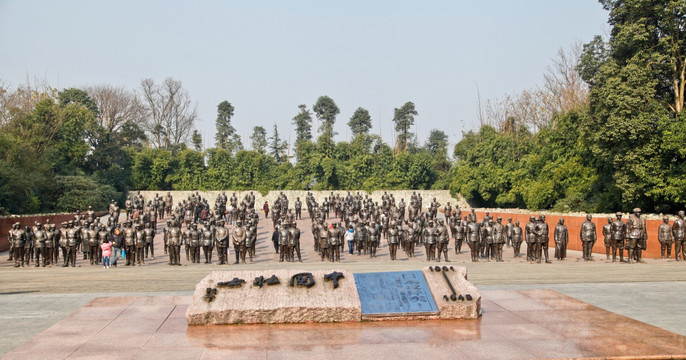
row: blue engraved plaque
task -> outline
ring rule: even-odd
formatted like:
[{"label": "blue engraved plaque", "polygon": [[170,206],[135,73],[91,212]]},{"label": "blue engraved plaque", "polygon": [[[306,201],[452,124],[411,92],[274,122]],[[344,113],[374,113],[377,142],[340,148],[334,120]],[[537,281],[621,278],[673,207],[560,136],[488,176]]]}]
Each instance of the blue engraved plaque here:
[{"label": "blue engraved plaque", "polygon": [[422,271],[401,271],[399,272],[354,273],[355,281],[360,299],[362,315],[370,316],[416,315],[431,314],[437,314],[438,310],[427,284]]}]

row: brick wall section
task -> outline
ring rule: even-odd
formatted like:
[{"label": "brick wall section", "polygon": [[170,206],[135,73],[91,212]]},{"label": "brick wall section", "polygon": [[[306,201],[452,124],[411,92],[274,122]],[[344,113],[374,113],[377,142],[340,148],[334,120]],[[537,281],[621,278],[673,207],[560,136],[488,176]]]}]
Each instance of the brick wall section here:
[{"label": "brick wall section", "polygon": [[[23,227],[28,226],[34,226],[36,221],[42,222],[40,223],[44,225],[49,218],[51,223],[57,224],[57,228],[59,229],[62,222],[75,219],[74,218],[75,213],[65,213],[61,214],[28,215],[24,216],[0,217],[0,252],[9,250],[9,246],[8,233],[14,223],[20,222]],[[95,216],[102,216],[107,214],[107,212],[98,212]]]},{"label": "brick wall section", "polygon": [[[582,247],[580,236],[580,229],[581,225],[585,220],[585,215],[577,214],[569,215],[563,214],[523,212],[519,211],[515,212],[490,210],[475,210],[478,219],[482,219],[485,215],[486,211],[496,220],[499,216],[503,218],[503,224],[506,224],[509,218],[512,218],[513,223],[519,220],[522,230],[529,221],[529,217],[533,215],[537,217],[541,214],[546,215],[546,222],[549,226],[550,230],[550,241],[549,246],[554,250],[554,229],[557,225],[560,218],[564,218],[569,232],[569,240],[568,249],[581,251]],[[647,218],[646,223],[648,237],[647,244],[647,251],[643,251],[643,257],[648,258],[660,258],[660,245],[657,238],[657,230],[662,220],[652,219],[656,216],[651,216]],[[592,219],[596,226],[597,234],[597,240],[592,252],[605,255],[605,249],[602,232],[602,228],[607,222],[608,214],[595,214]],[[622,219],[626,221],[629,214],[624,214]],[[469,213],[463,211],[463,217]]]}]

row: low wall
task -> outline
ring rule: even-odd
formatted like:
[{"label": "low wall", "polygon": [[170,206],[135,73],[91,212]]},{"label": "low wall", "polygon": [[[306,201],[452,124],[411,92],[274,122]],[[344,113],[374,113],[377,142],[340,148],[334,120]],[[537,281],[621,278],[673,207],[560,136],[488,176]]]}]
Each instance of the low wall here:
[{"label": "low wall", "polygon": [[[553,236],[555,227],[561,218],[565,218],[565,224],[568,228],[569,234],[569,238],[568,249],[582,251],[582,244],[580,238],[580,229],[582,224],[585,220],[585,214],[563,214],[542,212],[506,211],[480,209],[475,211],[478,219],[482,219],[487,211],[495,220],[498,216],[503,218],[503,224],[506,224],[510,217],[513,222],[518,221],[523,229],[529,221],[529,216],[538,216],[543,213],[546,217],[546,222],[549,226],[550,230],[550,246],[554,249],[554,240]],[[648,237],[647,244],[647,250],[643,252],[643,257],[648,258],[660,258],[660,246],[657,236],[657,230],[662,221],[651,215],[646,217],[646,224]],[[602,232],[602,228],[607,222],[608,217],[614,217],[614,215],[606,214],[593,214],[592,222],[596,224],[597,240],[593,248],[593,252],[599,254],[605,254],[604,238]],[[629,214],[624,214],[623,219],[625,221]],[[463,217],[469,213],[464,211],[462,213]]]},{"label": "low wall", "polygon": [[[434,197],[443,206],[449,201],[453,207],[468,208],[469,206],[464,198],[457,199],[452,197],[449,191],[445,190],[393,190],[385,192],[392,194],[398,203],[402,198],[409,205],[410,197],[413,192],[421,194],[423,201],[423,206],[426,208]],[[303,203],[303,207],[305,207],[305,198],[308,191],[301,191],[290,190],[286,191],[272,191],[263,196],[257,191],[252,191],[256,198],[255,207],[260,211],[265,201],[272,205],[280,193],[282,192],[289,198],[289,206],[293,206],[292,205],[298,196]],[[251,191],[199,191],[200,196],[208,200],[209,206],[213,206],[217,196],[225,192],[229,199],[234,192],[240,201]],[[321,203],[323,199],[333,193],[334,195],[338,194],[342,197],[346,196],[349,191],[311,191],[317,201]],[[195,191],[169,191],[172,195],[175,206],[184,199],[189,198]],[[153,199],[157,193],[164,198],[168,191],[139,191],[146,201]],[[375,201],[381,203],[381,198],[384,193],[384,191],[376,191],[369,193],[362,191],[358,192],[363,196],[368,195]],[[137,194],[138,191],[132,191],[128,194]],[[354,195],[359,191],[350,191]]]},{"label": "low wall", "polygon": [[[36,221],[40,221],[44,225],[49,218],[51,223],[57,224],[57,228],[59,229],[62,222],[72,220],[74,219],[75,213],[63,213],[59,214],[28,215],[22,216],[0,217],[0,253],[9,250],[9,243],[8,234],[11,229],[13,224],[19,221],[23,227],[28,226],[34,226]],[[107,214],[107,212],[97,212],[95,216],[102,216]],[[85,213],[81,214],[85,216]]]}]

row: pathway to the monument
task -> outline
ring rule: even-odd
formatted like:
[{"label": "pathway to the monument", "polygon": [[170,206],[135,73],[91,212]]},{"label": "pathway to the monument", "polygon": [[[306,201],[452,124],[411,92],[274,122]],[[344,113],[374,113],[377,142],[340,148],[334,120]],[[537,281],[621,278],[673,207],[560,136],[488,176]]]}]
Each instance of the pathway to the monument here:
[{"label": "pathway to the monument", "polygon": [[[159,222],[156,242],[155,259],[149,258],[143,266],[125,267],[120,259],[120,267],[107,269],[97,265],[91,265],[79,257],[76,268],[51,267],[43,268],[14,268],[7,259],[8,253],[0,254],[0,306],[4,311],[0,312],[0,355],[6,353],[39,333],[96,297],[163,295],[191,295],[197,282],[209,272],[217,270],[290,268],[308,270],[331,269],[345,269],[354,273],[380,271],[418,270],[427,265],[423,247],[417,247],[415,258],[408,259],[402,251],[398,251],[398,261],[390,261],[384,239],[375,259],[365,255],[351,255],[346,251],[341,254],[341,263],[322,262],[314,250],[309,218],[297,222],[302,232],[301,243],[303,263],[280,263],[271,241],[271,219],[260,222],[256,257],[254,263],[222,266],[216,265],[216,252],[213,257],[214,264],[190,264],[182,250],[182,266],[167,266],[168,259],[163,253],[162,237],[163,221]],[[504,262],[470,262],[468,246],[463,246],[462,254],[454,254],[454,241],[451,240],[449,256],[451,263],[467,267],[469,280],[483,290],[512,289],[552,289],[605,309],[681,334],[686,335],[686,326],[682,319],[680,310],[686,307],[686,263],[672,260],[647,260],[647,264],[623,264],[607,262],[604,255],[596,254],[594,262],[582,262],[580,252],[569,251],[566,261],[553,260],[553,264],[531,264],[520,258],[514,258],[512,248],[504,247]],[[232,248],[228,260],[235,260]],[[554,248],[550,248],[550,257],[554,255]]]}]

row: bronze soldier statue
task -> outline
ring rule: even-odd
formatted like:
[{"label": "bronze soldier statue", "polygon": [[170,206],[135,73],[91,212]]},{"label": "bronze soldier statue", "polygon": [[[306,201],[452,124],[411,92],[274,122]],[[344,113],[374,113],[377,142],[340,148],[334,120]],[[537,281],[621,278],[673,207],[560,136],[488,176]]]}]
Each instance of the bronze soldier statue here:
[{"label": "bronze soldier statue", "polygon": [[674,238],[672,232],[672,227],[669,223],[669,217],[664,215],[663,219],[663,223],[659,226],[658,231],[658,240],[661,246],[661,259],[665,259],[665,252],[668,259],[671,255],[672,242],[674,242]]},{"label": "bronze soldier statue", "polygon": [[279,263],[284,261],[291,262],[290,254],[293,253],[289,251],[290,239],[290,232],[288,223],[282,223],[277,225],[279,237],[278,241],[279,247]]},{"label": "bronze soldier statue", "polygon": [[686,220],[684,219],[685,213],[682,209],[677,214],[678,218],[674,222],[672,228],[674,240],[675,252],[675,260],[680,261],[686,259]]},{"label": "bronze soldier statue", "polygon": [[56,242],[57,238],[56,225],[54,224],[46,224],[46,243],[45,241],[46,247],[46,265],[52,265],[55,256],[54,253],[57,248],[57,244]]},{"label": "bronze soldier statue", "polygon": [[172,213],[173,198],[170,192],[168,192],[164,200],[165,210],[166,214],[168,215]]},{"label": "bronze soldier statue", "polygon": [[365,226],[362,223],[355,221],[353,225],[355,232],[355,246],[360,256],[363,251],[366,255],[367,249],[366,247],[368,236]]},{"label": "bronze soldier statue", "polygon": [[132,226],[132,222],[128,219],[124,224],[124,244],[126,256],[126,266],[135,265],[136,247],[136,231]]},{"label": "bronze soldier statue", "polygon": [[197,228],[197,223],[192,223],[190,228],[187,232],[187,246],[189,249],[190,255],[190,259],[192,263],[200,263],[200,248],[201,244],[200,242],[201,232]]},{"label": "bronze soldier statue", "polygon": [[493,247],[493,251],[495,254],[495,258],[496,262],[501,262],[505,261],[502,258],[503,248],[506,242],[506,236],[507,238],[506,229],[502,224],[502,218],[498,216],[496,224],[493,225],[494,229]]},{"label": "bronze soldier statue", "polygon": [[331,229],[328,230],[329,249],[330,253],[330,258],[332,262],[340,262],[340,251],[341,237],[340,230],[336,222],[333,222]]},{"label": "bronze soldier statue", "polygon": [[168,234],[168,247],[169,261],[169,265],[173,265],[180,266],[180,249],[182,241],[182,233],[179,221],[172,221],[170,228],[167,230]]},{"label": "bronze soldier statue", "polygon": [[367,249],[368,247],[370,257],[376,258],[377,249],[380,243],[381,230],[380,226],[376,226],[375,224],[370,222],[366,227],[365,231],[367,236]]},{"label": "bronze soldier statue", "polygon": [[126,219],[127,221],[131,219],[133,215],[133,202],[131,198],[130,197],[126,200],[125,204],[126,212]]},{"label": "bronze soldier statue", "polygon": [[170,230],[172,226],[172,222],[175,221],[175,217],[176,216],[172,215],[172,218],[166,222],[166,226],[163,230],[163,250],[165,255],[167,255],[169,250],[169,230]]},{"label": "bronze soldier statue", "polygon": [[[418,222],[414,221],[410,221],[408,225],[409,225],[408,233],[410,233],[410,238],[408,242],[408,256],[414,259],[415,255],[415,248],[417,244],[420,240],[422,231],[421,227]],[[380,234],[380,226],[377,226],[378,229],[377,234],[378,237]]]},{"label": "bronze soldier statue", "polygon": [[66,261],[63,267],[66,267],[70,265],[75,268],[75,261],[77,254],[77,248],[79,244],[80,240],[80,235],[81,233],[78,228],[74,227],[74,222],[70,221],[68,226],[67,233],[67,254]]},{"label": "bronze soldier statue", "polygon": [[35,256],[35,267],[39,267],[41,258],[42,258],[43,262],[42,266],[45,267],[47,262],[46,260],[47,256],[46,243],[48,241],[48,237],[40,222],[37,222],[33,231],[33,236]]},{"label": "bronze soldier statue", "polygon": [[234,246],[234,250],[236,258],[235,264],[239,264],[239,260],[245,264],[246,252],[246,231],[241,220],[239,218],[236,222],[236,225],[231,232],[232,236],[232,241]]},{"label": "bronze soldier statue", "polygon": [[219,265],[224,265],[228,264],[227,254],[229,238],[229,229],[225,227],[225,223],[224,220],[220,220],[217,222],[217,226],[215,230],[215,239],[217,250],[218,257],[218,261]]},{"label": "bronze soldier statue", "polygon": [[582,256],[585,261],[593,261],[592,254],[592,250],[593,246],[597,239],[597,235],[596,228],[595,224],[591,221],[592,217],[590,214],[586,214],[586,220],[582,224],[580,228],[580,239],[582,243]]},{"label": "bronze soldier statue", "polygon": [[397,253],[397,249],[400,241],[400,235],[395,221],[391,221],[389,226],[389,233],[387,241],[389,248],[389,254],[391,260],[396,260]]},{"label": "bronze soldier statue", "polygon": [[329,252],[330,248],[328,240],[329,234],[328,230],[326,225],[319,227],[319,237],[318,235],[319,242],[319,246],[321,257],[321,261],[325,261],[324,260],[329,258]]},{"label": "bronze soldier statue", "polygon": [[88,256],[91,265],[98,264],[98,257],[97,252],[101,251],[98,245],[98,232],[96,229],[96,223],[91,223],[89,228],[87,232],[87,238],[86,240],[88,244]]},{"label": "bronze soldier statue", "polygon": [[[68,244],[68,237],[67,233],[69,228],[69,222],[62,222],[61,227],[59,231],[59,246],[62,250],[63,262],[63,266],[66,266],[67,262]],[[58,259],[56,255],[55,265],[57,263]]]},{"label": "bronze soldier statue", "polygon": [[437,228],[434,223],[433,220],[429,220],[428,227],[425,228],[423,232],[423,241],[425,245],[426,254],[427,258],[427,261],[431,261],[436,259],[436,256]]},{"label": "bronze soldier statue", "polygon": [[[138,224],[135,229],[136,237],[136,243],[135,248],[137,263],[139,267],[144,263],[144,251],[146,244],[145,232],[142,224]],[[150,223],[146,223],[146,227],[150,227]]]},{"label": "bronze soldier statue", "polygon": [[634,261],[641,263],[645,262],[641,256],[641,252],[646,248],[645,244],[647,239],[646,226],[645,219],[641,217],[641,208],[635,208],[627,220],[626,227],[626,231],[628,254],[628,262],[631,263]]},{"label": "bronze soldier statue", "polygon": [[290,235],[289,233],[289,246],[288,246],[291,251],[290,258],[294,261],[296,254],[299,262],[302,262],[301,256],[300,245],[300,231],[297,227],[294,220],[289,228]]},{"label": "bronze soldier statue", "polygon": [[622,213],[618,212],[616,214],[616,220],[613,221],[612,226],[612,262],[616,261],[617,252],[619,252],[620,258],[620,262],[624,262],[623,255],[624,244],[626,233],[626,224],[621,220],[622,216]]},{"label": "bronze soldier statue", "polygon": [[514,256],[515,258],[523,256],[521,254],[521,247],[523,240],[523,230],[520,225],[519,221],[515,221],[515,223],[512,230],[512,243],[514,252]]},{"label": "bronze soldier statue", "polygon": [[13,225],[13,229],[10,231],[11,241],[13,253],[12,258],[14,259],[15,263],[14,267],[24,267],[24,251],[25,243],[27,240],[27,236],[25,230],[22,229],[21,224],[18,222]]},{"label": "bronze soldier statue", "polygon": [[443,254],[444,261],[448,262],[448,251],[449,239],[448,228],[446,227],[443,219],[438,220],[437,233],[437,261],[441,262],[441,254]]},{"label": "bronze soldier statue", "polygon": [[201,233],[201,244],[203,252],[205,259],[205,264],[211,264],[211,257],[213,250],[215,241],[213,232],[208,221],[205,221],[203,229]]},{"label": "bronze soldier statue", "polygon": [[485,252],[486,259],[490,262],[492,256],[494,256],[493,248],[495,231],[494,227],[494,223],[492,219],[488,218],[486,222],[482,224],[481,229],[481,237],[482,243],[487,249]]},{"label": "bronze soldier statue", "polygon": [[529,222],[525,227],[525,238],[527,245],[527,261],[531,262],[535,260],[536,236],[536,231],[535,229],[536,225],[534,216],[530,216]]},{"label": "bronze soldier statue", "polygon": [[26,240],[24,243],[24,250],[25,264],[28,266],[33,259],[34,255],[34,238],[32,229],[29,225],[25,227],[26,236]]},{"label": "bronze soldier statue", "polygon": [[555,252],[556,259],[561,260],[565,260],[566,258],[567,247],[569,239],[568,229],[566,225],[564,225],[564,219],[560,219],[558,224],[554,230]]},{"label": "bronze soldier statue", "polygon": [[611,217],[610,216],[607,220],[608,222],[603,227],[604,245],[606,249],[606,260],[610,260],[610,256],[611,250],[613,246],[612,235],[613,228],[612,227],[612,222],[613,222]]},{"label": "bronze soldier statue", "polygon": [[480,233],[481,235],[479,222],[476,222],[476,217],[473,213],[469,215],[469,220],[466,226],[466,235],[467,243],[470,248],[472,262],[478,262],[479,255]]},{"label": "bronze soldier statue", "polygon": [[146,223],[144,231],[145,243],[144,250],[145,248],[145,258],[148,258],[148,254],[153,259],[155,258],[154,253],[154,238],[156,234],[156,228],[155,223],[149,223]]},{"label": "bronze soldier statue", "polygon": [[537,253],[537,262],[540,263],[542,259],[542,254],[545,258],[545,263],[552,263],[549,259],[549,255],[548,251],[549,247],[549,229],[548,225],[545,221],[545,215],[541,215],[538,220],[536,228],[538,240],[537,243],[538,252]]},{"label": "bronze soldier statue", "polygon": [[255,216],[254,218],[247,221],[246,232],[246,252],[249,256],[250,262],[254,262],[256,244],[257,236],[257,230]]},{"label": "bronze soldier statue", "polygon": [[78,239],[79,239],[77,247],[77,252],[79,244],[83,255],[83,260],[88,260],[88,255],[90,251],[90,246],[88,240],[88,233],[89,229],[87,221],[84,218],[74,225],[79,233]]},{"label": "bronze soldier statue", "polygon": [[512,247],[512,238],[513,234],[512,233],[514,226],[512,222],[512,218],[508,218],[508,221],[505,227],[506,243],[508,247]]},{"label": "bronze soldier statue", "polygon": [[297,197],[295,203],[294,202],[295,213],[295,217],[297,220],[301,220],[302,219],[301,215],[302,209],[302,202],[301,202],[299,197]]}]

